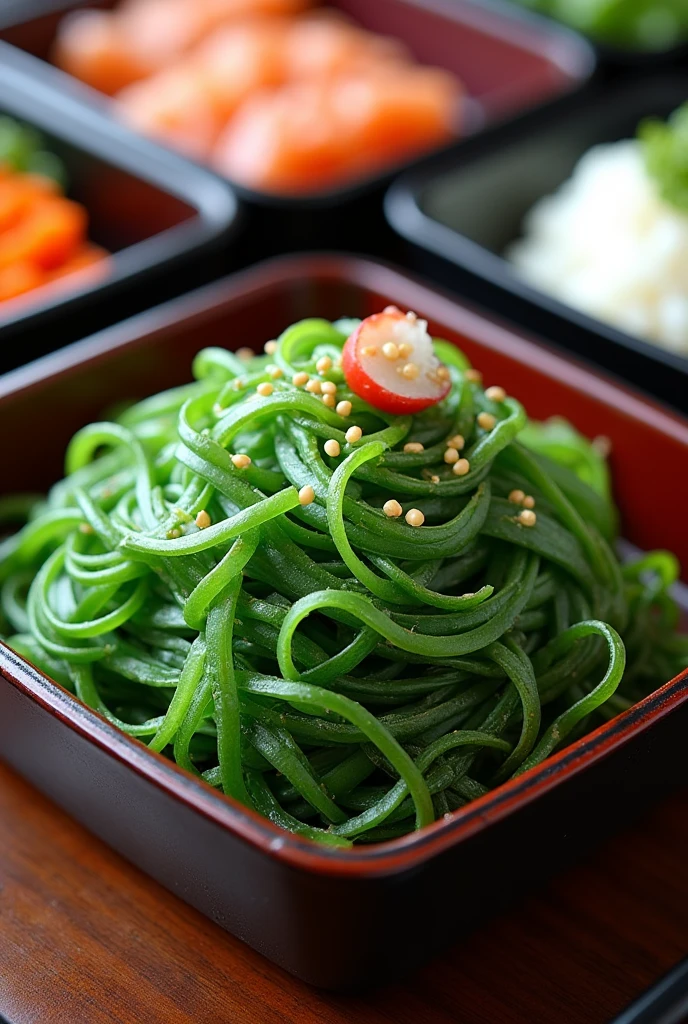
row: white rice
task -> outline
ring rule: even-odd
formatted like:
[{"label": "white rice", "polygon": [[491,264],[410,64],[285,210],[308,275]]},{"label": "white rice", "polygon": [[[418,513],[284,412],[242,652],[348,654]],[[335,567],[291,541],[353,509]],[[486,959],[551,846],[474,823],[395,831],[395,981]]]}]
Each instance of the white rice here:
[{"label": "white rice", "polygon": [[646,170],[639,142],[631,140],[593,147],[580,161],[570,179],[555,194],[539,201],[524,219],[524,238],[510,247],[507,255],[528,282],[569,304],[672,351],[688,355],[688,216],[662,200]]}]

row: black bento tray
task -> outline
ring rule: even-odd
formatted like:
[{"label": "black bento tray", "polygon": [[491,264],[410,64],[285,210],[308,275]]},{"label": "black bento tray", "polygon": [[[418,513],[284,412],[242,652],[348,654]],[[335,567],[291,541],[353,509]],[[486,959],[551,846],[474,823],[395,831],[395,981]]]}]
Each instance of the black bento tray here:
[{"label": "black bento tray", "polygon": [[237,218],[237,201],[229,185],[207,171],[173,155],[162,153],[153,145],[112,122],[95,108],[82,105],[61,83],[64,75],[6,44],[0,42],[0,112],[41,131],[47,149],[57,153],[67,167],[69,196],[84,204],[89,214],[89,238],[112,252],[108,273],[93,283],[76,284],[73,291],[65,286],[58,292],[35,293],[35,301],[0,303],[0,373],[140,310],[154,301],[205,280],[217,260],[215,275],[224,268],[224,259],[214,253],[229,241]]},{"label": "black bento tray", "polygon": [[[336,8],[368,30],[400,38],[422,64],[441,66],[457,74],[467,89],[464,130],[468,135],[483,126],[570,94],[588,81],[597,66],[592,46],[578,34],[539,16],[495,0],[316,0],[315,5]],[[319,245],[393,255],[381,210],[381,198],[393,175],[418,163],[417,158],[368,175],[356,181],[320,191],[290,196],[262,192],[232,183],[247,210],[247,229],[242,243],[245,263],[276,253]],[[47,61],[59,22],[66,11],[87,7],[113,8],[119,0],[11,0],[8,12],[0,11],[0,37]],[[101,97],[83,86],[73,94],[107,109]],[[62,75],[63,82],[74,85],[74,80]]]},{"label": "black bento tray", "polygon": [[520,236],[524,216],[538,199],[553,192],[568,178],[580,157],[595,144],[633,137],[638,121],[647,116],[665,117],[688,98],[688,71],[677,70],[641,74],[606,89],[595,85],[554,112],[541,111],[467,141],[460,151],[425,161],[421,167],[397,180],[386,196],[386,213],[391,226],[410,243],[409,257],[414,266],[460,293],[467,293],[484,306],[498,306],[500,313],[668,402],[683,412],[688,411],[688,358],[630,335],[570,306],[525,282],[502,255],[509,243]]}]

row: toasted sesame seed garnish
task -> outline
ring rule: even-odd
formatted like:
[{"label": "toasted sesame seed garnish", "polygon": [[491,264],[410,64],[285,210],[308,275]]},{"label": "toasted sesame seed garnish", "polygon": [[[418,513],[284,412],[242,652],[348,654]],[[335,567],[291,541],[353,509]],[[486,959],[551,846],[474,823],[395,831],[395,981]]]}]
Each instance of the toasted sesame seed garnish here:
[{"label": "toasted sesame seed garnish", "polygon": [[403,511],[401,504],[395,499],[389,499],[383,506],[383,511],[385,515],[391,518],[397,518],[401,516]]},{"label": "toasted sesame seed garnish", "polygon": [[361,350],[362,355],[370,357],[377,355],[378,349],[374,346],[364,346]]},{"label": "toasted sesame seed garnish", "polygon": [[408,442],[404,444],[403,451],[406,453],[420,453],[424,451],[424,445],[419,442]]},{"label": "toasted sesame seed garnish", "polygon": [[464,375],[465,379],[471,382],[476,383],[482,383],[482,373],[475,369],[470,368],[465,371]]},{"label": "toasted sesame seed garnish", "polygon": [[305,506],[313,502],[315,497],[314,488],[310,485],[305,485],[299,490],[298,495],[300,505]]},{"label": "toasted sesame seed garnish", "polygon": [[329,393],[322,394],[322,403],[326,406],[330,408],[334,408],[336,400],[335,396]]},{"label": "toasted sesame seed garnish", "polygon": [[205,509],[199,511],[195,519],[195,523],[198,528],[202,530],[205,529],[211,525],[211,518]]},{"label": "toasted sesame seed garnish", "polygon": [[323,394],[329,394],[334,395],[336,394],[337,386],[334,382],[330,381],[324,381],[321,385],[321,389]]},{"label": "toasted sesame seed garnish", "polygon": [[292,384],[295,386],[300,387],[307,384],[309,377],[308,373],[304,371],[299,371],[292,376]]},{"label": "toasted sesame seed garnish", "polygon": [[255,354],[251,348],[245,346],[239,348],[236,353],[237,357],[243,361],[248,361],[254,358]]},{"label": "toasted sesame seed garnish", "polygon": [[233,390],[240,390],[246,385],[242,378],[236,377],[232,383]]},{"label": "toasted sesame seed garnish", "polygon": [[336,406],[336,411],[340,416],[344,417],[348,417],[351,415],[352,407],[352,403],[348,400],[341,400]]},{"label": "toasted sesame seed garnish", "polygon": [[463,450],[465,446],[465,438],[460,434],[455,434],[446,441],[447,446],[455,448],[459,451]]},{"label": "toasted sesame seed garnish", "polygon": [[413,345],[407,342],[403,342],[398,345],[398,352],[399,358],[406,359],[413,353],[414,349]]},{"label": "toasted sesame seed garnish", "polygon": [[445,451],[443,457],[445,463],[450,465],[454,464],[458,461],[459,457],[459,453],[456,448],[452,447],[448,447]]},{"label": "toasted sesame seed garnish", "polygon": [[496,424],[496,418],[493,414],[486,412],[480,412],[477,417],[477,422],[480,427],[485,430],[488,431],[492,430]]},{"label": "toasted sesame seed garnish", "polygon": [[434,484],[439,484],[440,482],[440,478],[438,475],[434,474],[430,477],[430,481]]},{"label": "toasted sesame seed garnish", "polygon": [[332,359],[328,356],[323,356],[317,360],[316,365],[316,369],[319,374],[324,374],[328,372],[332,367]]},{"label": "toasted sesame seed garnish", "polygon": [[399,350],[397,345],[393,342],[389,341],[382,346],[382,352],[385,358],[391,361],[397,360],[399,357]]},{"label": "toasted sesame seed garnish", "polygon": [[402,311],[395,305],[391,304],[383,308],[383,313],[398,313]]},{"label": "toasted sesame seed garnish", "polygon": [[321,382],[316,378],[310,378],[305,386],[306,390],[311,393],[317,395],[321,393]]},{"label": "toasted sesame seed garnish", "polygon": [[268,382],[264,382],[259,384],[256,389],[257,393],[264,397],[268,397],[272,394],[274,390],[274,386]]},{"label": "toasted sesame seed garnish", "polygon": [[415,322],[418,318],[417,314],[415,312],[411,311],[407,311],[406,315],[406,319],[412,322]]},{"label": "toasted sesame seed garnish", "polygon": [[273,355],[277,351],[278,345],[276,340],[271,340],[265,343],[264,348],[265,353],[269,355]]},{"label": "toasted sesame seed garnish", "polygon": [[611,454],[612,445],[611,441],[607,436],[601,435],[594,438],[591,443],[593,448],[604,458],[606,458]]},{"label": "toasted sesame seed garnish", "polygon": [[251,463],[251,458],[247,454],[239,453],[231,456],[231,460],[234,466],[238,469],[244,469],[248,467]]},{"label": "toasted sesame seed garnish", "polygon": [[485,395],[488,400],[498,403],[503,402],[507,397],[505,389],[499,386],[491,386],[486,389]]},{"label": "toasted sesame seed garnish", "polygon": [[268,372],[271,379],[281,379],[284,375],[284,371],[279,367],[274,365],[268,366]]},{"label": "toasted sesame seed garnish", "polygon": [[511,502],[520,505],[524,500],[526,496],[522,490],[518,489],[514,489],[509,493],[508,498],[509,502]]},{"label": "toasted sesame seed garnish", "polygon": [[436,370],[436,376],[439,380],[444,381],[448,380],[450,377],[450,372],[448,368],[444,365],[440,365]]},{"label": "toasted sesame seed garnish", "polygon": [[173,527],[167,531],[166,535],[168,539],[178,539],[181,535],[181,531],[178,527]]},{"label": "toasted sesame seed garnish", "polygon": [[470,470],[470,462],[465,458],[461,458],[452,466],[452,472],[457,476],[465,476]]},{"label": "toasted sesame seed garnish", "polygon": [[401,371],[404,378],[408,380],[415,380],[418,376],[420,371],[418,366],[415,362],[410,362],[405,364]]},{"label": "toasted sesame seed garnish", "polygon": [[526,509],[533,509],[535,506],[535,501],[534,497],[530,495],[526,495],[523,499],[521,505]]},{"label": "toasted sesame seed garnish", "polygon": [[415,527],[419,527],[423,525],[425,518],[424,514],[419,509],[411,508],[406,514],[405,519],[408,525]]},{"label": "toasted sesame seed garnish", "polygon": [[528,509],[524,509],[517,517],[520,524],[526,527],[531,527],[535,526],[537,520],[536,513]]},{"label": "toasted sesame seed garnish", "polygon": [[363,431],[359,426],[353,425],[346,431],[345,438],[348,443],[355,443],[360,440],[363,435]]},{"label": "toasted sesame seed garnish", "polygon": [[213,406],[213,412],[216,416],[220,416],[224,412],[224,408],[218,401]]},{"label": "toasted sesame seed garnish", "polygon": [[336,457],[340,455],[341,449],[339,442],[335,439],[330,439],[325,442],[324,447],[326,454],[332,457]]},{"label": "toasted sesame seed garnish", "polygon": [[79,526],[79,532],[85,535],[93,535],[95,532],[93,528],[90,524],[86,522],[82,522]]}]

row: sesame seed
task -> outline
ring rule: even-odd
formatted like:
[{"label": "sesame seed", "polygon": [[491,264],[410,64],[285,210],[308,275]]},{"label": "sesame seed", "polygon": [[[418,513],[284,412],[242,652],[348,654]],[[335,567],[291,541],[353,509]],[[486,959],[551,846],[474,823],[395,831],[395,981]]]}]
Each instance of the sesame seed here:
[{"label": "sesame seed", "polygon": [[459,453],[456,448],[452,447],[448,447],[445,451],[443,457],[445,463],[450,465],[456,463],[459,458]]},{"label": "sesame seed", "polygon": [[95,532],[93,528],[90,524],[86,522],[82,522],[79,526],[79,532],[85,535],[93,535]]},{"label": "sesame seed", "polygon": [[401,504],[395,499],[389,499],[383,506],[383,511],[385,515],[391,518],[397,518],[401,516],[403,511]]},{"label": "sesame seed", "polygon": [[446,443],[448,447],[452,447],[457,449],[457,451],[461,451],[465,446],[465,440],[462,434],[456,434],[449,438]]},{"label": "sesame seed", "polygon": [[485,430],[488,431],[492,430],[496,424],[496,418],[493,414],[486,412],[480,412],[477,417],[477,422],[480,427]]},{"label": "sesame seed", "polygon": [[234,466],[238,469],[244,469],[248,467],[251,463],[251,458],[245,454],[241,453],[239,454],[235,454],[231,456],[231,460]]},{"label": "sesame seed", "polygon": [[224,411],[224,407],[220,403],[216,402],[213,406],[213,412],[216,416],[220,416]]},{"label": "sesame seed", "polygon": [[498,403],[503,402],[507,397],[505,389],[499,386],[491,386],[485,390],[485,395],[488,400]]},{"label": "sesame seed", "polygon": [[401,372],[403,377],[408,380],[413,380],[417,378],[420,372],[419,368],[417,364],[413,362],[408,362],[403,368]]},{"label": "sesame seed", "polygon": [[439,484],[440,482],[440,478],[438,475],[434,474],[430,477],[430,481],[434,484]]},{"label": "sesame seed", "polygon": [[325,374],[331,369],[332,365],[332,359],[328,356],[323,356],[317,360],[316,365],[316,369],[319,374]]},{"label": "sesame seed", "polygon": [[537,520],[536,513],[528,509],[524,509],[517,517],[522,526],[531,527],[535,526]]},{"label": "sesame seed", "polygon": [[300,387],[308,383],[309,377],[308,373],[304,371],[299,371],[292,376],[292,384],[295,386]]},{"label": "sesame seed", "polygon": [[370,357],[376,356],[378,349],[374,346],[364,346],[361,350],[362,355]]},{"label": "sesame seed", "polygon": [[444,381],[448,380],[450,377],[450,373],[448,368],[444,365],[440,365],[437,369],[435,375],[439,380]]},{"label": "sesame seed", "polygon": [[336,411],[340,416],[344,417],[348,417],[351,415],[352,407],[352,403],[347,400],[341,400],[336,406]]},{"label": "sesame seed", "polygon": [[264,348],[265,353],[269,355],[273,355],[277,351],[278,345],[276,340],[271,340],[265,343]]},{"label": "sesame seed", "polygon": [[325,442],[324,447],[326,454],[332,457],[336,457],[340,455],[341,450],[339,442],[335,439],[330,439]]},{"label": "sesame seed", "polygon": [[257,393],[264,397],[268,397],[272,394],[274,390],[274,386],[269,382],[265,382],[258,385],[256,389]]},{"label": "sesame seed", "polygon": [[471,382],[476,383],[482,383],[482,374],[480,371],[471,368],[466,370],[464,374],[465,379]]},{"label": "sesame seed", "polygon": [[322,393],[327,394],[335,395],[336,393],[337,387],[335,383],[331,381],[323,381],[321,387]]},{"label": "sesame seed", "polygon": [[415,527],[419,527],[423,525],[425,518],[424,514],[419,509],[411,508],[406,514],[405,519],[408,525]]},{"label": "sesame seed", "polygon": [[398,351],[399,357],[403,359],[407,359],[413,352],[415,348],[411,344],[406,342],[402,342],[402,343],[398,345]]},{"label": "sesame seed", "polygon": [[419,442],[409,442],[404,445],[403,450],[406,453],[420,453],[424,451],[424,445]]},{"label": "sesame seed", "polygon": [[360,440],[363,434],[362,429],[358,426],[353,425],[346,432],[345,436],[347,443],[355,443]]},{"label": "sesame seed", "polygon": [[329,393],[322,394],[322,403],[326,406],[330,408],[334,408],[335,404],[335,396]]},{"label": "sesame seed", "polygon": [[523,498],[522,505],[525,509],[533,509],[535,506],[535,501],[534,496],[528,495]]},{"label": "sesame seed", "polygon": [[513,489],[509,494],[508,498],[509,502],[515,503],[520,505],[524,500],[526,496],[522,490],[518,489]]},{"label": "sesame seed", "polygon": [[206,510],[200,510],[197,515],[195,519],[195,523],[198,528],[202,530],[210,526],[211,524],[211,519],[209,515]]},{"label": "sesame seed", "polygon": [[181,535],[181,531],[178,527],[174,527],[168,530],[166,535],[168,539],[178,539]]},{"label": "sesame seed", "polygon": [[280,367],[276,366],[269,366],[268,369],[269,374],[272,379],[279,379],[283,377],[284,371]]},{"label": "sesame seed", "polygon": [[234,390],[241,390],[245,385],[243,379],[239,378],[235,378],[232,385]]},{"label": "sesame seed", "polygon": [[465,458],[461,458],[452,466],[452,472],[457,476],[465,476],[470,470],[470,462]]},{"label": "sesame seed", "polygon": [[315,497],[315,493],[313,487],[310,485],[305,485],[299,490],[298,495],[300,505],[305,506],[313,502]]},{"label": "sesame seed", "polygon": [[397,360],[399,357],[399,351],[398,347],[395,343],[390,341],[385,343],[382,347],[382,352],[385,358],[391,361]]},{"label": "sesame seed", "polygon": [[412,311],[408,311],[406,314],[406,319],[410,321],[411,322],[415,322],[418,318],[416,313]]},{"label": "sesame seed", "polygon": [[317,395],[321,393],[321,382],[315,378],[310,378],[306,384],[306,391],[313,394]]},{"label": "sesame seed", "polygon": [[236,354],[239,359],[243,361],[248,361],[254,358],[255,353],[251,348],[247,347],[241,347],[237,350]]},{"label": "sesame seed", "polygon": [[397,306],[392,304],[385,307],[383,310],[384,313],[399,313],[402,311]]}]

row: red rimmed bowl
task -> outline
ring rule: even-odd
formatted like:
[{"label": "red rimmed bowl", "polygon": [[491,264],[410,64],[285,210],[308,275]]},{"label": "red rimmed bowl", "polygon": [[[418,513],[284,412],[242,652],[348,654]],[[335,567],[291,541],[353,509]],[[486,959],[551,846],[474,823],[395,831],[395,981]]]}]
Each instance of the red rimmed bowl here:
[{"label": "red rimmed bowl", "polygon": [[[478,920],[523,893],[660,796],[688,780],[684,751],[688,714],[688,677],[658,681],[656,693],[536,768],[415,836],[351,851],[326,850],[279,830],[122,734],[6,648],[0,646],[0,750],[7,761],[98,836],[182,898],[292,972],[313,983],[334,989],[384,982],[466,932]],[[459,343],[490,380],[504,384],[538,417],[561,413],[589,435],[606,434],[612,442],[612,461],[625,536],[638,547],[666,546],[688,566],[688,537],[675,483],[688,473],[688,422],[383,265],[340,256],[307,256],[270,262],[161,307],[0,379],[0,425],[5,437],[22,437],[22,445],[8,445],[3,457],[2,489],[8,492],[47,485],[59,475],[63,450],[72,432],[119,398],[141,396],[188,379],[192,354],[206,344],[260,345],[286,324],[302,316],[366,315],[392,302],[428,316],[433,331]],[[653,466],[651,486],[637,466]]]}]

